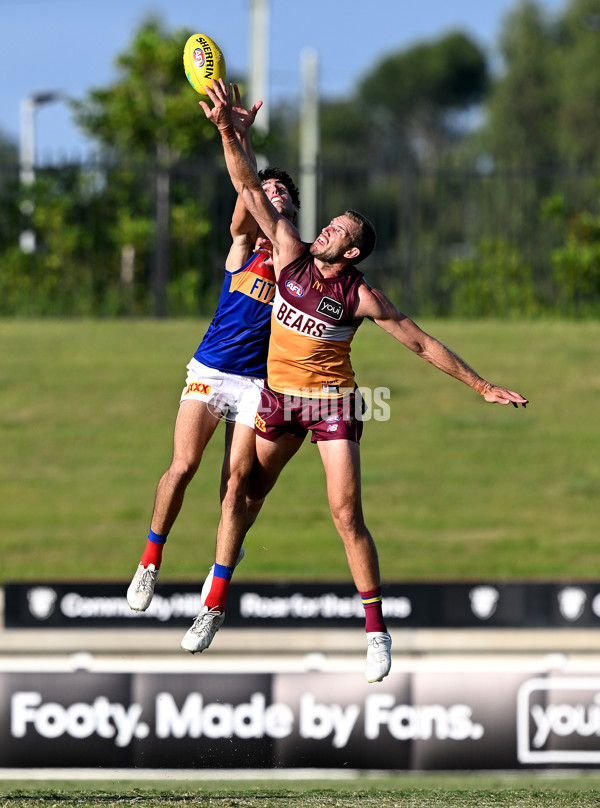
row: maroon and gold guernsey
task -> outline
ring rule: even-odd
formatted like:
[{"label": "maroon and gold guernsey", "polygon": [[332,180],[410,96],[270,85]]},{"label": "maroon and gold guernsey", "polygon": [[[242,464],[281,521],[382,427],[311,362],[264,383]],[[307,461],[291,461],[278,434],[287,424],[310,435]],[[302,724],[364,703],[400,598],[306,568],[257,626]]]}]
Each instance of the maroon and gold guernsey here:
[{"label": "maroon and gold guernsey", "polygon": [[317,268],[307,246],[305,253],[282,270],[277,283],[271,322],[271,333],[268,358],[268,384],[274,391],[290,395],[315,398],[338,398],[355,387],[354,374],[350,360],[350,348],[353,337],[362,320],[352,317],[357,303],[358,288],[364,281],[363,274],[350,264],[341,275],[331,278],[324,278]]}]

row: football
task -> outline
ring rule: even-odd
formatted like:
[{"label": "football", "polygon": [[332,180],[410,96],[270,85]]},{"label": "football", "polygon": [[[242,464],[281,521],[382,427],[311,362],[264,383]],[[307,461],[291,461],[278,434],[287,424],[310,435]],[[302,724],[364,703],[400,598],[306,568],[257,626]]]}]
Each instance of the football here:
[{"label": "football", "polygon": [[202,95],[207,95],[205,86],[210,85],[212,80],[224,79],[226,71],[225,59],[221,50],[211,38],[203,34],[194,34],[186,41],[183,52],[183,61],[186,77],[195,91]]}]

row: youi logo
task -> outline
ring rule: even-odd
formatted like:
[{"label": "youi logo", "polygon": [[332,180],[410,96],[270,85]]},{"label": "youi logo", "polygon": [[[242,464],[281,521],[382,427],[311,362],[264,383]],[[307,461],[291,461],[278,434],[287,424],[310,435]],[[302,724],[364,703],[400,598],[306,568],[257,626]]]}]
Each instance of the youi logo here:
[{"label": "youi logo", "polygon": [[290,294],[296,297],[302,297],[304,294],[304,290],[302,286],[296,282],[292,280],[288,280],[285,285]]}]

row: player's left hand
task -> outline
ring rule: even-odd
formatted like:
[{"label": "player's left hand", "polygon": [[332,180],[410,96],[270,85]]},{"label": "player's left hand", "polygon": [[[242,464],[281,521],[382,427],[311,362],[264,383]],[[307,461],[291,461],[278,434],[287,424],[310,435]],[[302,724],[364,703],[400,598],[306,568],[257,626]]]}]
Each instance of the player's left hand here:
[{"label": "player's left hand", "polygon": [[505,405],[512,404],[516,409],[520,404],[524,408],[530,402],[518,393],[507,389],[487,383],[482,393],[485,400],[490,403],[499,403]]},{"label": "player's left hand", "polygon": [[237,133],[242,137],[246,134],[249,128],[253,125],[258,111],[262,106],[263,102],[259,101],[249,110],[244,107],[241,102],[241,98],[238,85],[234,84],[233,87],[235,102],[232,107],[232,122]]}]

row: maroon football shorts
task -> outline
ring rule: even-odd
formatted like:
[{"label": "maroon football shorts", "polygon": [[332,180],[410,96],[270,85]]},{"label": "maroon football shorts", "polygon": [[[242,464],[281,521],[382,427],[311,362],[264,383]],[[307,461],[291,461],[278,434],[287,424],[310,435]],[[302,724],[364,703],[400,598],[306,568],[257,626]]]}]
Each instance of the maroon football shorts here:
[{"label": "maroon football shorts", "polygon": [[359,444],[363,429],[362,412],[363,403],[360,394],[352,392],[338,398],[306,398],[275,392],[266,386],[261,392],[261,398],[255,420],[255,433],[266,439],[274,441],[284,434],[291,434],[303,439],[310,430],[312,443],[333,440],[349,440]]}]

